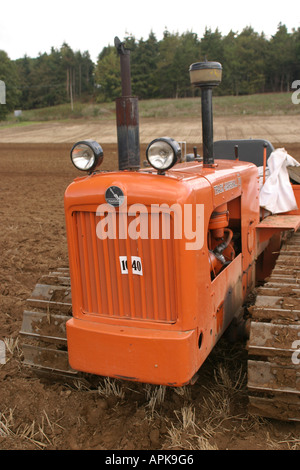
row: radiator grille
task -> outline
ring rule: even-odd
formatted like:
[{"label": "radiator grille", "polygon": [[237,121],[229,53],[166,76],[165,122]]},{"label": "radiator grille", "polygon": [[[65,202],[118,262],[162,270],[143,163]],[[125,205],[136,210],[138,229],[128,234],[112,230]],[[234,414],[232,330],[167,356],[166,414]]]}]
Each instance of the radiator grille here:
[{"label": "radiator grille", "polygon": [[[141,238],[133,239],[129,237],[123,239],[119,237],[102,239],[97,236],[96,230],[97,226],[104,216],[100,217],[93,212],[80,211],[72,213],[77,235],[79,272],[81,284],[82,306],[85,313],[103,316],[164,322],[175,322],[177,318],[176,299],[174,245],[174,240],[170,237],[163,239],[161,235],[161,229],[165,215],[162,213],[158,214],[160,231],[158,239],[150,238],[150,222],[149,226],[149,237],[145,239]],[[133,256],[141,259],[143,275],[134,274],[128,260],[128,273],[122,274],[120,259],[131,260]],[[122,227],[123,233],[127,233],[128,226],[134,221],[134,217],[116,212],[115,226],[117,235]],[[150,218],[149,214],[140,214],[140,216]],[[171,218],[171,234],[173,222]]]}]

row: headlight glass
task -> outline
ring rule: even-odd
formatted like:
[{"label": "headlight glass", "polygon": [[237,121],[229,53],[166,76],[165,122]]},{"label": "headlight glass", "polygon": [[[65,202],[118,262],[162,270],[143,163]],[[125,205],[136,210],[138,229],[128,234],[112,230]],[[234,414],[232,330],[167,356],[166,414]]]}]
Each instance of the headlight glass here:
[{"label": "headlight glass", "polygon": [[181,153],[181,149],[179,145],[175,140],[168,137],[163,137],[165,138],[156,139],[150,143],[146,151],[146,156],[148,161],[150,165],[159,171],[163,171],[168,169],[172,167],[176,163],[180,157]]},{"label": "headlight glass", "polygon": [[71,151],[71,160],[75,167],[80,170],[85,171],[92,171],[102,162],[103,158],[103,151],[101,147],[96,141],[87,140],[76,143],[73,147]]},{"label": "headlight glass", "polygon": [[93,152],[91,148],[84,144],[79,144],[73,151],[72,156],[72,160],[74,164],[78,169],[83,170],[89,170],[93,165],[95,161],[95,157]]}]

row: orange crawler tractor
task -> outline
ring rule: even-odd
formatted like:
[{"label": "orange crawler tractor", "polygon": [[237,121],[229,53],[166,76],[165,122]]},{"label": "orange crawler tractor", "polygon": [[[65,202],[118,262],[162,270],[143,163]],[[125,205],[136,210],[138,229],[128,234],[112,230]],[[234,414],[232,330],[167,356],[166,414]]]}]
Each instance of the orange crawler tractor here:
[{"label": "orange crawler tractor", "polygon": [[[129,51],[116,38],[115,43],[120,56],[122,80],[122,97],[117,100],[117,122],[119,157],[119,171],[105,172],[97,169],[103,158],[102,146],[91,140],[78,142],[71,150],[71,159],[75,166],[88,173],[70,184],[65,193],[65,210],[69,257],[69,270],[60,270],[51,274],[36,286],[24,315],[22,331],[25,363],[43,369],[76,375],[77,371],[128,380],[177,387],[194,382],[199,369],[225,331],[232,325],[239,326],[248,337],[248,385],[251,410],[260,415],[290,420],[300,420],[300,379],[297,349],[300,330],[299,275],[299,259],[300,237],[296,232],[300,224],[300,211],[268,216],[260,208],[258,166],[265,168],[267,160],[273,149],[271,143],[260,140],[213,142],[212,89],[221,82],[222,65],[215,62],[201,62],[190,65],[191,84],[201,87],[203,150],[203,159],[198,154],[182,155],[180,144],[167,136],[153,140],[147,148],[145,167],[140,169],[139,138],[137,99],[131,96]],[[242,308],[247,298],[259,282],[260,287],[251,310],[252,318],[245,321]],[[299,185],[292,184],[296,200],[300,201]]]}]

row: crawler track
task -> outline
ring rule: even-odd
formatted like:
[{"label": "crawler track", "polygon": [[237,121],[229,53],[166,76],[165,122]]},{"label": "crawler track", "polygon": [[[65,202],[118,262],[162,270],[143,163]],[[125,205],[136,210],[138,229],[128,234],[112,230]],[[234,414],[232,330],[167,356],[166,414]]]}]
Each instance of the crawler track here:
[{"label": "crawler track", "polygon": [[[272,273],[263,287],[259,288],[255,303],[250,309],[252,315],[248,345],[248,373],[249,411],[256,415],[283,420],[300,421],[300,232],[296,232],[284,243]],[[60,269],[44,277],[36,286],[24,311],[22,328],[20,334],[22,338],[22,348],[24,356],[24,365],[33,368],[37,372],[49,376],[77,377],[78,373],[69,366],[65,324],[72,314],[70,279],[68,269]]]},{"label": "crawler track", "polygon": [[282,420],[300,421],[300,232],[296,232],[284,242],[271,275],[263,287],[259,288],[255,304],[251,309],[252,316],[248,346],[249,359],[248,368],[249,410],[254,414],[266,417]]},{"label": "crawler track", "polygon": [[43,277],[36,286],[30,297],[27,301],[26,307],[23,313],[23,321],[20,333],[22,341],[22,349],[24,356],[24,365],[33,368],[38,371],[47,375],[51,372],[51,374],[61,375],[65,377],[74,377],[78,373],[70,368],[68,360],[66,329],[65,325],[67,320],[71,317],[72,312],[70,278],[68,269],[62,268]]}]

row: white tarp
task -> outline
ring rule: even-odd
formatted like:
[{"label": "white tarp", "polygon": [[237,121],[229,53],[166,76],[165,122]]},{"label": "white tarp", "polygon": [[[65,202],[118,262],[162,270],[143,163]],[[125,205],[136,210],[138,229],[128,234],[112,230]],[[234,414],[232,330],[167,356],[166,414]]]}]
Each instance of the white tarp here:
[{"label": "white tarp", "polygon": [[280,148],[273,151],[269,157],[267,162],[266,175],[266,179],[264,184],[262,184],[263,167],[259,167],[260,185],[260,206],[274,214],[286,212],[297,209],[297,205],[287,169],[288,166],[300,166],[300,163],[288,154],[284,148]]}]

